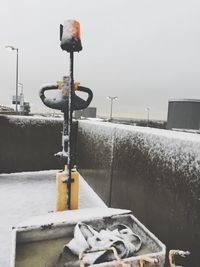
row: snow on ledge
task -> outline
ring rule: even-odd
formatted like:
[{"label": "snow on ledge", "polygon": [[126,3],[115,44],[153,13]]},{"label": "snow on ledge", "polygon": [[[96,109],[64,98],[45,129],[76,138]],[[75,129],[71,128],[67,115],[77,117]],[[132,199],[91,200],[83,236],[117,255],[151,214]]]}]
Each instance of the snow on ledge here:
[{"label": "snow on ledge", "polygon": [[103,122],[79,121],[79,132],[93,139],[94,144],[99,142],[99,140],[106,140],[108,144],[114,143],[115,149],[126,149],[127,144],[132,150],[137,149],[150,161],[157,165],[160,170],[168,169],[174,172],[181,172],[186,178],[190,184],[200,179],[200,135],[198,134],[182,132],[145,127],[126,125]]},{"label": "snow on ledge", "polygon": [[31,116],[13,115],[4,115],[10,123],[16,124],[21,126],[25,126],[27,124],[31,124],[35,125],[40,124],[45,124],[50,122],[53,123],[58,123],[63,122],[63,118],[51,117],[47,117],[36,115],[38,116]]},{"label": "snow on ledge", "polygon": [[26,227],[35,227],[39,225],[44,225],[52,223],[57,224],[68,223],[73,224],[71,223],[76,223],[83,220],[94,219],[105,217],[114,216],[112,215],[126,214],[132,212],[129,210],[122,209],[104,208],[84,208],[86,209],[71,210],[59,212],[50,213],[45,215],[35,216],[17,225],[17,228]]},{"label": "snow on ledge", "polygon": [[84,120],[80,120],[79,123],[79,127],[83,128],[83,130],[88,127],[91,126],[92,128],[90,129],[94,129],[92,126],[99,127],[104,127],[106,128],[108,132],[112,129],[119,129],[125,131],[131,132],[135,132],[157,136],[160,136],[168,138],[179,139],[191,141],[196,142],[200,142],[200,136],[195,133],[182,132],[178,131],[174,131],[162,129],[146,127],[136,126],[131,125],[117,124],[108,122],[94,121]]}]

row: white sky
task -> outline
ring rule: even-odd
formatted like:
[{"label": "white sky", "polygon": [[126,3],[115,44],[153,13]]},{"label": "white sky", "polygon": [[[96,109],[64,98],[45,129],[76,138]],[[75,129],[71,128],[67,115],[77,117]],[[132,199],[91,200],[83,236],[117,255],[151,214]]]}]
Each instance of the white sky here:
[{"label": "white sky", "polygon": [[166,119],[167,113],[168,99],[175,98],[200,98],[200,51],[200,1],[190,0],[77,0],[17,0],[0,0],[0,75],[1,85],[0,104],[11,106],[11,98],[15,91],[15,70],[16,60],[15,51],[5,50],[5,45],[12,45],[19,48],[19,82],[24,84],[25,101],[30,101],[32,111],[37,112],[48,110],[41,102],[38,96],[39,87],[46,83],[52,83],[68,74],[69,64],[69,55],[60,49],[59,34],[59,24],[63,23],[65,19],[75,19],[80,21],[83,50],[75,55],[75,80],[79,81],[84,86],[90,87],[94,93],[94,99],[91,106],[97,106],[99,115],[109,115],[110,107],[106,95],[118,96],[119,100],[114,105],[113,115],[137,118],[146,118],[145,108],[150,107],[150,118],[159,119]]}]

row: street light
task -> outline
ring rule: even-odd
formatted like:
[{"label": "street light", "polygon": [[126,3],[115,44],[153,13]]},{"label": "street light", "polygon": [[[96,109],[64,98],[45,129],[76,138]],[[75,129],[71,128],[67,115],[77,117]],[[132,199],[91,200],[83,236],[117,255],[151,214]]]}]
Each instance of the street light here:
[{"label": "street light", "polygon": [[147,111],[147,128],[149,125],[149,118],[150,108],[148,107],[144,109],[146,110],[144,111]]},{"label": "street light", "polygon": [[8,45],[4,47],[9,48],[12,50],[15,50],[16,52],[16,112],[18,112],[18,51],[19,49],[9,45]]},{"label": "street light", "polygon": [[107,96],[106,98],[111,101],[111,105],[110,114],[110,122],[112,120],[112,116],[113,104],[113,100],[118,100],[118,97],[116,96]]}]

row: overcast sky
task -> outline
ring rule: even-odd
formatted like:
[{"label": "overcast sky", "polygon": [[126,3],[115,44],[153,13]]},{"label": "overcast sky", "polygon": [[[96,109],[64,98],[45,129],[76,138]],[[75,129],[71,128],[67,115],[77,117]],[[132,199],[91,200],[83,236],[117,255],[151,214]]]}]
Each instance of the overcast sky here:
[{"label": "overcast sky", "polygon": [[64,75],[69,74],[69,55],[60,49],[59,34],[59,24],[68,19],[74,19],[79,20],[81,27],[81,35],[83,50],[75,55],[75,79],[83,85],[91,88],[94,93],[94,99],[91,106],[96,106],[100,115],[109,115],[109,102],[105,96],[118,96],[119,100],[114,105],[114,116],[121,116],[137,118],[146,118],[145,107],[151,108],[150,117],[156,119],[166,119],[167,113],[168,99],[181,98],[200,98],[200,15],[200,1],[188,0],[71,0],[0,0],[0,72],[1,88],[0,103],[11,107],[11,98],[15,91],[16,52],[6,49],[4,45],[12,45],[19,48],[19,82],[24,84],[25,100],[30,102],[33,112],[48,111],[38,97],[39,88],[46,83],[53,83]]}]

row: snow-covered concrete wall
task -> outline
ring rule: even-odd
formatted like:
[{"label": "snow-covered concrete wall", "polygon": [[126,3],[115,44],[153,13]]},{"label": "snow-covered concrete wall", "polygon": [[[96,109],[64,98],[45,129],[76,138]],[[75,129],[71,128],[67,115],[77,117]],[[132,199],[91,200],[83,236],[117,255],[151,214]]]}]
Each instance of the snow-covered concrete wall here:
[{"label": "snow-covered concrete wall", "polygon": [[[10,116],[0,116],[0,173],[7,172],[42,170],[53,169],[57,169],[61,167],[61,165],[58,160],[54,156],[54,154],[61,150],[62,144],[61,146],[62,133],[61,135],[62,127],[62,119],[56,119],[40,117],[11,116]],[[76,131],[76,126],[74,125],[75,133]],[[76,137],[76,134],[73,135]]]},{"label": "snow-covered concrete wall", "polygon": [[193,266],[198,266],[200,237],[200,135],[196,134],[175,132],[166,130],[120,125],[109,123],[89,121],[79,121],[78,134],[78,166],[83,176],[108,205],[114,207],[131,209],[135,215],[165,243],[167,244],[168,248],[178,248],[191,250],[192,254],[191,258]]}]

